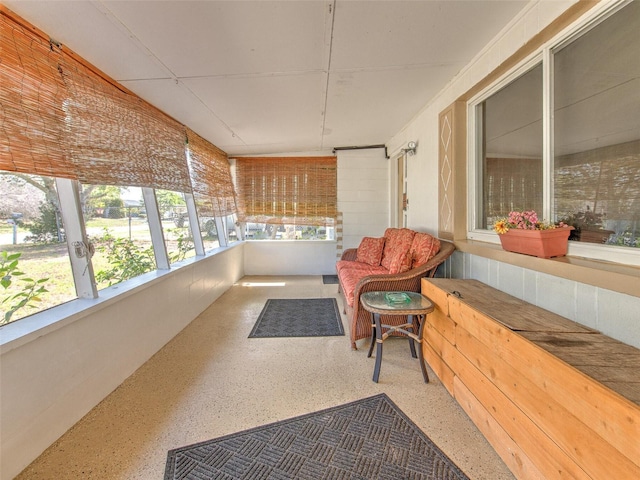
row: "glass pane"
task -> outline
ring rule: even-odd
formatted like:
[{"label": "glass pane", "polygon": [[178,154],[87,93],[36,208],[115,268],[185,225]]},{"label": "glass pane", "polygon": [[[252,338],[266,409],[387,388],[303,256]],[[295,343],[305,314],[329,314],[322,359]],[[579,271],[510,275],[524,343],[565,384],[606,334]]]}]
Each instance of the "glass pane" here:
[{"label": "glass pane", "polygon": [[556,218],[576,226],[572,239],[596,243],[606,243],[640,248],[640,115],[640,64],[638,57],[640,50],[640,2],[632,2],[556,53],[554,59],[555,118],[554,211]]},{"label": "glass pane", "polygon": [[189,223],[186,204],[183,194],[179,192],[157,189],[155,193],[162,222],[165,244],[170,263],[175,263],[183,260],[187,258],[195,256],[195,249],[193,241],[193,235]]},{"label": "glass pane", "polygon": [[196,208],[205,252],[215,248],[219,247],[218,235],[213,206],[211,198],[195,194],[194,196],[196,204]]},{"label": "glass pane", "polygon": [[141,190],[137,187],[131,187],[100,185],[82,185],[81,198],[87,235],[95,246],[95,251],[92,262],[98,290],[156,269],[155,258]]},{"label": "glass pane", "polygon": [[478,228],[488,229],[499,218],[507,216],[510,211],[519,210],[534,210],[541,214],[543,197],[542,90],[542,66],[538,65],[484,101],[480,108],[482,130],[480,150],[482,154],[482,177],[483,195]]},{"label": "glass pane", "polygon": [[238,237],[238,233],[236,229],[237,218],[237,214],[231,214],[223,218],[223,224],[226,230],[226,237],[229,245],[230,245],[241,240],[242,239]]},{"label": "glass pane", "polygon": [[[0,251],[2,252],[0,274],[2,281],[0,288],[0,325],[16,320],[76,298],[75,288],[61,216],[59,212],[59,203],[54,178],[21,174],[15,175],[4,172],[0,177]],[[17,265],[13,268],[12,263],[17,260]],[[20,305],[23,300],[27,300],[24,305]],[[42,286],[46,291],[40,291]]]},{"label": "glass pane", "polygon": [[252,223],[245,223],[243,227],[245,234],[245,238],[249,240],[334,240],[335,230],[334,226],[294,225],[289,224],[285,225]]}]

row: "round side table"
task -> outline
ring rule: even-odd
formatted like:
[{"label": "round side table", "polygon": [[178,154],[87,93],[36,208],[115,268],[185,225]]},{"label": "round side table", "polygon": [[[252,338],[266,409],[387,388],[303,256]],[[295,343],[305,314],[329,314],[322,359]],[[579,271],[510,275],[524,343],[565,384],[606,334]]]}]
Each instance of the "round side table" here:
[{"label": "round side table", "polygon": [[[361,297],[362,307],[372,314],[372,334],[368,357],[372,355],[374,344],[376,345],[376,359],[373,377],[373,381],[377,383],[379,378],[382,358],[383,342],[391,333],[400,332],[408,337],[412,356],[416,359],[415,342],[419,343],[418,356],[425,384],[429,382],[428,374],[425,365],[421,346],[422,332],[427,314],[434,310],[433,303],[420,293],[412,292],[394,292],[376,291],[364,293]],[[406,316],[407,322],[400,325],[387,325],[381,323],[381,315]]]}]

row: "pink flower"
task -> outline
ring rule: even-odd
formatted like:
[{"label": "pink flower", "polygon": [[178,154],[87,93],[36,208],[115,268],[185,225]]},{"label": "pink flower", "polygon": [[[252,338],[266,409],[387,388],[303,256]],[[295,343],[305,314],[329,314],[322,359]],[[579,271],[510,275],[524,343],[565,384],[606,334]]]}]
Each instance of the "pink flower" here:
[{"label": "pink flower", "polygon": [[540,230],[552,229],[558,227],[569,227],[561,221],[557,226],[551,223],[541,222],[538,217],[537,213],[533,210],[528,211],[511,211],[506,219],[503,218],[496,221],[493,228],[500,234],[504,233],[512,228],[517,229]]}]

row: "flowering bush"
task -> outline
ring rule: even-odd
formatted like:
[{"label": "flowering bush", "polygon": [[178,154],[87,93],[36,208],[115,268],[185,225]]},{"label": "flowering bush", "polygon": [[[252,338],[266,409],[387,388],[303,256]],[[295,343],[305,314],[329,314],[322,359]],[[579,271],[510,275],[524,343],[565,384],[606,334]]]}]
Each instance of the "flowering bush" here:
[{"label": "flowering bush", "polygon": [[540,221],[536,212],[532,210],[530,211],[514,211],[510,212],[507,218],[498,219],[494,224],[493,229],[499,234],[504,234],[510,229],[541,230],[553,229],[561,227],[568,227],[568,225],[563,222],[556,224]]}]

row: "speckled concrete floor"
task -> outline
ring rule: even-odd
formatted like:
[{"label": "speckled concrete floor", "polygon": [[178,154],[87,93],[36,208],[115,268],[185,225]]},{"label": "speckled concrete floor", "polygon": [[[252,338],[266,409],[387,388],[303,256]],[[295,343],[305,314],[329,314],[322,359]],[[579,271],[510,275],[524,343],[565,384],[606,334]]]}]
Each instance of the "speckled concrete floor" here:
[{"label": "speckled concrete floor", "polygon": [[28,467],[17,479],[163,479],[167,450],[341,404],[384,392],[472,479],[504,480],[514,478],[476,428],[430,370],[431,384],[423,384],[418,362],[410,356],[406,341],[391,338],[386,342],[379,384],[371,382],[374,358],[367,358],[367,347],[352,352],[348,337],[248,339],[248,335],[267,298],[304,298],[337,297],[337,285],[323,285],[320,275],[299,277],[245,277],[229,290]]}]

